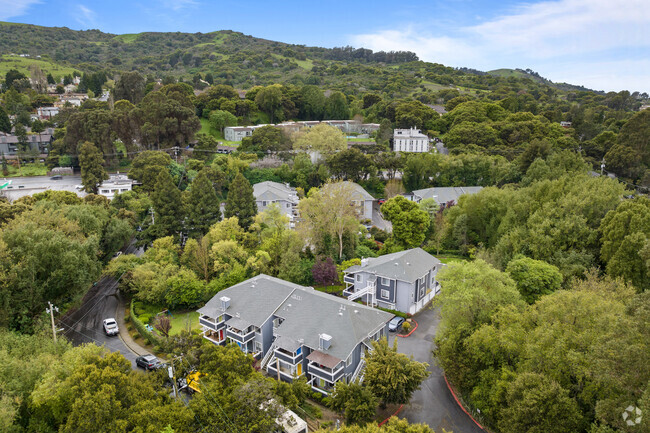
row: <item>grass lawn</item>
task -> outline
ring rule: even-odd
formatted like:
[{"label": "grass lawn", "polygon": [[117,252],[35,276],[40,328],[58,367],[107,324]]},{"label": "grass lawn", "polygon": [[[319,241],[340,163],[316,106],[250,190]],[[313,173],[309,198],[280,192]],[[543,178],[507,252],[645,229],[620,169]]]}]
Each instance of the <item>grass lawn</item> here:
[{"label": "grass lawn", "polygon": [[447,256],[444,255],[440,256],[436,256],[443,264],[447,264],[457,262],[461,262],[468,261],[470,260],[466,257],[460,256],[455,256],[449,255]]},{"label": "grass lawn", "polygon": [[219,131],[214,129],[210,124],[209,120],[204,118],[200,118],[201,126],[199,133],[204,133],[212,136],[222,144],[228,146],[233,146],[237,147],[241,142],[232,141],[228,141],[224,139],[222,135]]},{"label": "grass lawn", "polygon": [[347,138],[346,140],[349,142],[375,142],[375,139],[371,138]]},{"label": "grass lawn", "polygon": [[195,311],[187,311],[185,312],[172,312],[172,317],[170,319],[172,326],[170,331],[170,335],[175,335],[179,333],[183,330],[187,330],[189,324],[190,330],[199,329],[199,313]]},{"label": "grass lawn", "polygon": [[11,162],[8,166],[9,175],[5,176],[4,175],[1,177],[17,177],[40,176],[44,176],[48,174],[48,169],[44,164],[40,163],[22,164],[19,170],[18,166],[14,166]]},{"label": "grass lawn", "polygon": [[16,69],[23,73],[29,77],[30,73],[28,68],[32,64],[38,65],[45,74],[51,73],[55,79],[59,79],[66,75],[71,75],[74,71],[78,71],[77,69],[60,65],[46,59],[26,58],[17,56],[5,55],[0,56],[0,75],[3,76],[11,69]]},{"label": "grass lawn", "polygon": [[340,292],[344,289],[345,285],[334,285],[330,286],[314,286],[314,289],[325,293],[336,293]]},{"label": "grass lawn", "polygon": [[[189,321],[190,330],[198,329],[200,327],[198,320],[199,316],[198,312],[191,310],[179,310],[175,311],[171,311],[170,320],[172,326],[170,331],[170,335],[175,335],[187,328]],[[136,301],[134,303],[134,311],[139,320],[141,320],[145,325],[148,324],[153,325],[156,315],[164,310],[164,308],[158,305],[147,304]]]}]

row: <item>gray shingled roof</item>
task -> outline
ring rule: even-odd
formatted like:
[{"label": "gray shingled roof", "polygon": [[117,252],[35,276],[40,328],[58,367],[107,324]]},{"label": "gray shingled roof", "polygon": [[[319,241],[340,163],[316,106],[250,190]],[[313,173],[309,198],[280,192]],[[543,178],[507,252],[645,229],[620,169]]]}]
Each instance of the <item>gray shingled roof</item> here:
[{"label": "gray shingled roof", "polygon": [[374,200],[374,197],[368,193],[365,189],[356,183],[347,181],[344,181],[343,183],[351,185],[356,193],[362,196],[364,200]]},{"label": "gray shingled roof", "polygon": [[453,201],[457,203],[460,196],[464,194],[475,194],[484,188],[476,185],[472,187],[437,187],[418,190],[414,190],[413,194],[422,198],[422,200],[432,198],[438,203],[445,203],[449,201]]},{"label": "gray shingled roof", "polygon": [[282,200],[297,203],[298,199],[295,190],[281,183],[270,181],[265,181],[253,185],[253,193],[257,201],[258,200],[265,200],[269,201],[278,200]]},{"label": "gray shingled roof", "polygon": [[319,335],[324,333],[332,337],[330,348],[321,352],[345,361],[357,344],[383,327],[394,316],[388,313],[308,288],[262,274],[220,292],[211,299],[198,313],[212,317],[217,317],[222,314],[220,297],[230,297],[230,306],[225,313],[235,316],[237,325],[241,319],[259,327],[273,314],[284,319],[277,331],[278,337],[276,341],[289,351],[297,343],[303,343],[313,349],[319,349]]},{"label": "gray shingled roof", "polygon": [[224,312],[234,317],[237,312],[240,318],[259,328],[273,313],[282,302],[297,288],[301,286],[282,280],[265,275],[259,275],[253,278],[221,291],[210,300],[205,306],[198,310],[199,314],[204,314],[210,317],[217,317],[224,313],[221,309],[221,303],[220,298],[224,296],[230,298],[230,307]]},{"label": "gray shingled roof", "polygon": [[277,333],[282,336],[288,336],[296,340],[301,340],[309,347],[319,350],[319,335],[324,333],[332,337],[330,349],[320,351],[326,354],[340,359],[345,360],[357,344],[382,327],[391,319],[393,315],[367,306],[330,295],[308,288],[297,289],[278,309],[275,315],[285,319],[278,328]]},{"label": "gray shingled roof", "polygon": [[389,254],[375,258],[367,258],[368,262],[366,266],[355,265],[345,270],[346,273],[365,272],[369,272],[381,277],[399,280],[407,282],[414,282],[432,267],[441,263],[439,260],[420,248],[412,249]]}]

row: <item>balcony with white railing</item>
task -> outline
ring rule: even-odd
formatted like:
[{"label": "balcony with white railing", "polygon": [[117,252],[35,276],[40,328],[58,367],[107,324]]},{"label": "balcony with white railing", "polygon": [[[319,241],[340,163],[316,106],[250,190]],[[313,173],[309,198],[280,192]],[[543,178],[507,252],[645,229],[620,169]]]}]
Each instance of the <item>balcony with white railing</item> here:
[{"label": "balcony with white railing", "polygon": [[216,332],[208,328],[204,327],[203,330],[203,338],[204,338],[211,342],[215,344],[221,344],[225,341],[225,337],[220,339],[219,332]]},{"label": "balcony with white railing", "polygon": [[227,327],[226,336],[236,342],[244,344],[252,340],[255,335],[255,331],[251,329],[251,330],[242,331],[231,327]]},{"label": "balcony with white railing", "polygon": [[312,361],[308,365],[308,373],[312,375],[330,382],[335,382],[342,377],[345,369],[343,364],[333,368],[329,368]]},{"label": "balcony with white railing", "polygon": [[347,297],[348,300],[353,301],[368,295],[369,300],[366,300],[370,305],[375,306],[377,305],[376,296],[376,282],[372,281],[367,283],[366,287],[365,287],[356,291],[354,286],[349,287],[343,291],[343,295]]},{"label": "balcony with white railing", "polygon": [[218,318],[212,318],[208,316],[204,315],[203,315],[199,317],[199,323],[203,326],[209,328],[213,330],[217,330],[223,328],[224,326],[224,320],[222,315]]},{"label": "balcony with white railing", "polygon": [[282,348],[276,347],[274,356],[285,362],[289,363],[293,365],[297,364],[298,362],[302,362],[303,357],[302,353],[301,348],[297,349],[300,351],[297,353],[288,351]]},{"label": "balcony with white railing", "polygon": [[288,379],[291,379],[302,376],[304,373],[299,368],[299,364],[291,364],[274,357],[267,363],[266,369],[269,374],[273,376],[277,376],[279,368],[279,374]]}]

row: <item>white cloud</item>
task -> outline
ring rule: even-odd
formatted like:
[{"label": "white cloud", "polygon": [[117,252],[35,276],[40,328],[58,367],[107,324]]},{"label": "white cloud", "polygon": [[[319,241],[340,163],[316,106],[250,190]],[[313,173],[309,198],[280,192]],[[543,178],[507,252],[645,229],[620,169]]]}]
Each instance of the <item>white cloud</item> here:
[{"label": "white cloud", "polygon": [[162,2],[165,7],[174,11],[179,11],[188,8],[192,8],[198,6],[199,2],[196,0],[165,0]]},{"label": "white cloud", "polygon": [[413,27],[350,36],[351,44],[378,50],[413,50],[424,60],[442,63],[451,66],[464,66],[487,70],[505,67],[531,68],[555,81],[566,81],[606,90],[615,89],[650,91],[650,71],[646,62],[636,60],[650,58],[650,2],[646,0],[627,0],[623,2],[607,0],[560,0],[521,5],[509,13],[470,27],[458,28],[452,36]]},{"label": "white cloud", "polygon": [[40,3],[40,0],[0,0],[0,20],[6,20],[10,18],[23,15],[31,5]]},{"label": "white cloud", "polygon": [[96,27],[96,13],[89,8],[83,5],[78,5],[76,10],[72,12],[74,15],[76,21],[81,25],[87,28]]}]

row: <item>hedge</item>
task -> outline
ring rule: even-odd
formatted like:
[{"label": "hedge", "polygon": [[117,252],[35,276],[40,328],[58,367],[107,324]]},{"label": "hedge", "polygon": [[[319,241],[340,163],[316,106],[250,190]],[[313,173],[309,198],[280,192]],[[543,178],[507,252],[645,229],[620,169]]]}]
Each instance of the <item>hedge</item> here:
[{"label": "hedge", "polygon": [[130,305],[130,318],[138,332],[147,342],[155,346],[160,344],[160,342],[156,336],[152,332],[148,331],[142,321],[138,318],[134,312],[134,303],[133,298]]}]

